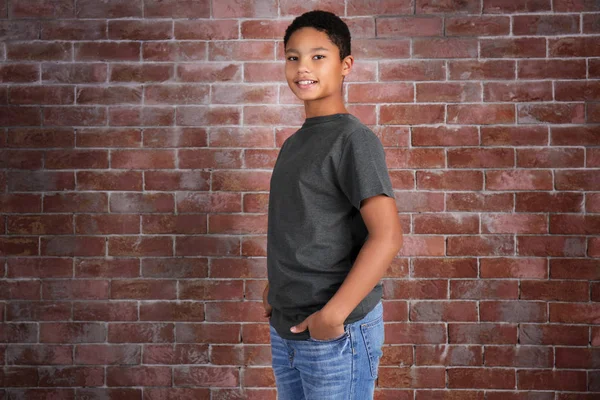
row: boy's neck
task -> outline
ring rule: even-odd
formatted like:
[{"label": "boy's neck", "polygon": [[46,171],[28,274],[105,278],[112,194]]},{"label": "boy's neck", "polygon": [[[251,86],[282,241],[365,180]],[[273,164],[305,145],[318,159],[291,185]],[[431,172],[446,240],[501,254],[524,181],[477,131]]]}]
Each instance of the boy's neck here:
[{"label": "boy's neck", "polygon": [[315,117],[335,114],[340,113],[349,113],[340,97],[339,101],[332,102],[304,101],[305,108],[305,112],[306,118],[310,118]]}]

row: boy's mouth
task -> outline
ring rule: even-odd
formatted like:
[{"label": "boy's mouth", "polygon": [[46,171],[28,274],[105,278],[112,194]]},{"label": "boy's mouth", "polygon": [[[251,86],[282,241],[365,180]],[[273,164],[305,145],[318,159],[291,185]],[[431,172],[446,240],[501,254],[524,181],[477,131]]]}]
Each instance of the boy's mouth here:
[{"label": "boy's mouth", "polygon": [[299,88],[303,89],[307,89],[312,88],[315,84],[316,86],[317,81],[313,80],[299,80],[295,82]]}]

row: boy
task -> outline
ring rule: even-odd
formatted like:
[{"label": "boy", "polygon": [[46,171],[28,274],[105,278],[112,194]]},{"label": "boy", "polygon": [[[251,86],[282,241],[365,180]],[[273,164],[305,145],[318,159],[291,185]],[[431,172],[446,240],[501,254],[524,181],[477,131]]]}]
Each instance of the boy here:
[{"label": "boy", "polygon": [[284,38],[286,80],[294,94],[304,102],[306,119],[301,128],[283,143],[272,173],[269,201],[267,247],[268,283],[263,296],[266,316],[270,317],[272,362],[279,400],[363,400],[372,398],[384,336],[380,280],[402,245],[402,235],[393,191],[386,165],[383,148],[377,136],[347,111],[343,103],[342,84],[354,64],[350,52],[350,33],[345,23],[331,12],[311,11],[295,19],[287,29]]}]

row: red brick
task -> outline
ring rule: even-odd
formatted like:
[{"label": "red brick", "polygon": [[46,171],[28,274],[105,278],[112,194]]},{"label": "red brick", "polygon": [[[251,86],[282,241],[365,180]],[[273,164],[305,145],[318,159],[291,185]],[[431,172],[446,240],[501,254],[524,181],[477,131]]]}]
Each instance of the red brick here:
[{"label": "red brick", "polygon": [[480,211],[492,211],[496,212],[501,211],[508,211],[513,209],[513,196],[508,194],[502,194],[460,193],[448,193],[448,211],[467,211],[471,212]]},{"label": "red brick", "polygon": [[475,259],[446,258],[436,259],[429,258],[425,259],[417,258],[413,260],[413,267],[412,276],[416,278],[473,278],[477,276],[477,267]]},{"label": "red brick", "polygon": [[525,390],[534,390],[538,389],[562,391],[587,391],[586,371],[570,371],[548,370],[532,370],[524,369],[517,371],[518,377],[518,389]]},{"label": "red brick", "polygon": [[244,62],[244,81],[249,82],[286,82],[284,70],[284,62]]},{"label": "red brick", "polygon": [[121,302],[117,301],[103,302],[96,301],[88,303],[80,302],[74,303],[73,310],[73,319],[77,320],[96,321],[138,321],[138,306],[135,302],[127,301]]},{"label": "red brick", "polygon": [[413,57],[418,58],[473,58],[477,57],[478,46],[476,39],[465,38],[418,38],[413,40]]},{"label": "red brick", "polygon": [[46,323],[40,325],[40,343],[68,343],[72,344],[79,343],[93,343],[104,342],[106,338],[106,329],[103,323],[84,323],[68,322],[64,323],[56,322]]},{"label": "red brick", "polygon": [[168,85],[162,84],[160,85],[147,85],[145,88],[145,93],[144,98],[145,104],[207,104],[209,97],[209,87],[206,85]]},{"label": "red brick", "polygon": [[44,107],[43,110],[44,125],[49,126],[92,126],[105,125],[106,121],[106,109],[101,107],[77,106],[70,107],[54,106],[52,107]]},{"label": "red brick", "polygon": [[144,259],[142,262],[142,275],[146,277],[177,278],[206,278],[208,275],[208,260],[205,258],[174,258],[170,259]]},{"label": "red brick", "polygon": [[518,60],[518,74],[519,78],[528,79],[548,79],[552,78],[557,79],[585,79],[586,71],[585,63],[581,62],[584,60]]},{"label": "red brick", "polygon": [[71,236],[59,236],[55,237],[41,237],[41,255],[60,256],[101,256],[105,255],[105,239],[101,237]]},{"label": "red brick", "polygon": [[[42,151],[11,150],[0,150],[0,168],[27,170],[33,170],[42,169],[44,154]],[[4,191],[7,185],[7,176],[6,172],[0,173],[0,191]]]},{"label": "red brick", "polygon": [[106,21],[100,20],[59,20],[55,21],[50,21],[42,23],[41,34],[41,39],[46,40],[99,40],[106,39]]},{"label": "red brick", "polygon": [[174,200],[171,194],[163,193],[116,193],[111,195],[110,204],[111,212],[124,213],[138,212],[145,213],[157,213],[174,212]]},{"label": "red brick", "polygon": [[574,37],[567,37],[548,40],[548,47],[549,57],[596,57],[600,55],[600,38],[596,36],[587,37],[585,36],[576,36]]},{"label": "red brick", "polygon": [[73,234],[73,220],[71,215],[49,215],[27,216],[13,216],[9,215],[7,221],[7,233],[10,234],[37,235],[48,235]]},{"label": "red brick", "polygon": [[443,321],[477,321],[478,318],[476,306],[476,302],[464,302],[456,301],[452,302],[434,301],[425,301],[423,302],[412,302],[410,312],[410,321],[430,321],[434,322]]},{"label": "red brick", "polygon": [[[331,12],[337,15],[344,14],[344,4],[333,0],[322,0],[312,1],[309,3],[299,3],[292,0],[279,0],[280,14],[288,16],[290,15],[295,16],[305,13],[314,9],[318,9]],[[265,0],[269,2],[274,0]]]},{"label": "red brick", "polygon": [[545,57],[546,53],[546,46],[544,38],[518,38],[516,39],[483,39],[480,41],[481,49],[481,57],[490,58],[526,58]]},{"label": "red brick", "polygon": [[12,63],[0,65],[0,83],[24,83],[35,82],[39,81],[40,71],[39,65],[35,64],[24,64]]},{"label": "red brick", "polygon": [[171,150],[115,150],[111,152],[111,168],[128,169],[169,169],[175,167],[175,152]]},{"label": "red brick", "polygon": [[175,38],[181,40],[225,40],[238,39],[239,21],[231,19],[233,20],[179,20],[175,21],[174,30]]},{"label": "red brick", "polygon": [[197,302],[190,301],[186,302],[181,301],[173,302],[164,301],[162,302],[154,302],[140,305],[140,320],[163,321],[175,321],[196,322],[205,320],[204,308],[198,306]]},{"label": "red brick", "polygon": [[262,259],[229,258],[228,258],[216,258],[212,260],[211,277],[214,278],[266,278],[266,260]]},{"label": "red brick", "polygon": [[7,363],[13,365],[58,365],[73,364],[72,350],[73,351],[71,346],[35,345],[19,345],[15,346],[9,347],[6,355]]},{"label": "red brick", "polygon": [[11,87],[9,94],[9,103],[18,105],[55,104],[73,104],[74,100],[73,87],[65,86],[20,86],[16,87]]},{"label": "red brick", "polygon": [[448,238],[447,245],[447,255],[470,255],[475,256],[486,255],[512,255],[514,252],[514,240],[512,236],[504,235],[467,235],[463,236],[452,236]]},{"label": "red brick", "polygon": [[[173,387],[163,388],[146,387],[148,388],[144,388],[144,393],[149,399],[162,400],[182,399],[183,400],[211,400],[211,393],[215,392],[207,388],[184,388],[186,387],[178,388]],[[141,400],[141,393],[140,398]]]},{"label": "red brick", "polygon": [[81,42],[74,45],[74,59],[77,61],[136,61],[140,60],[140,43],[130,42]]},{"label": "red brick", "polygon": [[77,104],[84,104],[113,105],[116,104],[141,104],[142,100],[142,87],[131,87],[113,86],[111,87],[80,87],[77,91]]},{"label": "red brick", "polygon": [[197,366],[178,366],[174,368],[173,382],[177,386],[187,386],[191,385],[195,386],[218,387],[238,387],[240,383],[239,371],[238,368],[232,367]]},{"label": "red brick", "polygon": [[482,217],[481,233],[532,233],[543,234],[548,231],[547,221],[547,217],[542,215],[532,215],[499,214],[495,215],[486,215]]},{"label": "red brick", "polygon": [[552,190],[553,186],[552,179],[552,175],[550,171],[538,170],[502,170],[492,171],[486,171],[486,185],[488,190]]},{"label": "red brick", "polygon": [[556,171],[555,182],[555,188],[559,190],[581,190],[592,191],[599,190],[600,186],[600,176],[596,170],[589,170],[585,171],[577,170],[563,170],[559,171]]},{"label": "red brick", "polygon": [[596,348],[583,348],[561,347],[557,347],[555,351],[556,357],[556,368],[597,369],[600,367],[599,358],[600,349]]},{"label": "red brick", "polygon": [[568,128],[562,127],[551,127],[551,144],[556,146],[567,145],[567,146],[574,145],[580,145],[584,146],[588,145],[592,146],[600,142],[600,128],[593,126],[580,126],[578,127],[572,127]]},{"label": "red brick", "polygon": [[[479,230],[479,218],[475,215],[468,215],[438,214],[421,214],[415,216],[413,220],[413,227],[414,233],[419,234],[423,233],[430,234],[439,234],[448,233],[452,234],[461,233],[477,233]],[[473,176],[469,177],[467,174],[466,178],[474,178]]]},{"label": "red brick", "polygon": [[9,191],[52,191],[73,190],[75,187],[74,177],[73,172],[57,172],[51,171],[37,170],[35,171],[19,171],[9,172],[8,177],[8,187]]},{"label": "red brick", "polygon": [[575,34],[579,33],[579,17],[572,15],[537,15],[533,16],[523,15],[513,16],[513,35],[562,35]]},{"label": "red brick", "polygon": [[394,14],[413,14],[413,2],[409,0],[383,0],[375,2],[372,2],[368,0],[348,0],[347,9],[347,15],[351,16],[358,15],[366,15],[370,16],[375,14],[379,15]]},{"label": "red brick", "polygon": [[39,107],[30,107],[8,106],[0,106],[0,125],[5,127],[16,126],[33,126],[41,124],[41,112]]},{"label": "red brick", "polygon": [[[240,341],[240,324],[214,323],[202,323],[198,324],[194,323],[182,323],[177,325],[177,343],[209,343],[213,344],[224,343],[229,343],[238,344]],[[248,323],[243,326],[248,326]]]},{"label": "red brick", "polygon": [[109,281],[105,280],[88,280],[79,279],[75,280],[65,280],[47,281],[43,282],[42,287],[43,299],[59,300],[73,300],[90,299],[95,300],[104,299],[108,299]]},{"label": "red brick", "polygon": [[169,106],[161,107],[138,107],[117,106],[109,108],[109,125],[116,126],[137,126],[141,125],[146,126],[157,126],[168,125],[170,126],[174,124],[175,109]]},{"label": "red brick", "polygon": [[161,42],[145,42],[142,47],[143,57],[144,61],[206,61],[206,56],[207,46],[206,42],[176,42],[165,41]]},{"label": "red brick", "polygon": [[178,344],[174,346],[170,344],[164,345],[158,344],[156,345],[148,345],[144,346],[144,354],[143,363],[148,364],[167,364],[171,365],[182,364],[209,364],[209,348],[207,344]]},{"label": "red brick", "polygon": [[400,58],[410,58],[410,40],[406,39],[357,39],[352,42],[353,55],[359,59]]},{"label": "red brick", "polygon": [[45,83],[98,83],[106,81],[107,73],[107,65],[102,63],[62,63],[58,64],[44,63],[42,66],[42,81]]},{"label": "red brick", "polygon": [[89,235],[106,234],[134,234],[140,232],[139,223],[140,219],[138,215],[112,215],[76,215],[76,224],[75,228],[77,234]]},{"label": "red brick", "polygon": [[145,171],[145,188],[149,190],[195,190],[208,191],[210,182],[210,172],[206,171]]},{"label": "red brick", "polygon": [[275,380],[272,368],[268,367],[245,367],[241,370],[243,371],[242,378],[242,385],[252,387],[275,387]]},{"label": "red brick", "polygon": [[72,260],[67,258],[31,258],[25,257],[23,258],[14,258],[8,259],[7,266],[7,278],[13,278],[71,278],[73,274]]},{"label": "red brick", "polygon": [[108,238],[108,254],[111,256],[132,256],[136,257],[161,256],[172,256],[173,250],[172,238],[159,236],[154,237],[138,236],[112,236]]},{"label": "red brick", "polygon": [[183,215],[143,215],[143,234],[202,234],[207,233],[207,216],[204,214],[197,215],[189,214]]},{"label": "red brick", "polygon": [[513,389],[516,385],[516,377],[515,370],[511,369],[506,369],[496,368],[492,369],[476,368],[452,368],[448,370],[448,388],[470,388],[493,389]]},{"label": "red brick", "polygon": [[243,291],[244,283],[242,280],[212,280],[208,281],[184,281],[179,284],[179,299],[204,300],[241,300],[248,297],[244,295]]},{"label": "red brick", "polygon": [[390,124],[394,125],[399,124],[407,125],[418,124],[428,124],[443,123],[445,113],[443,105],[424,105],[417,104],[413,105],[380,105],[380,117],[379,122],[382,124]]},{"label": "red brick", "polygon": [[520,255],[529,255],[547,257],[545,256],[568,257],[585,256],[585,237],[561,236],[532,236],[522,236],[518,237],[517,247]]},{"label": "red brick", "polygon": [[75,261],[75,276],[79,278],[92,277],[104,277],[108,278],[127,277],[135,277],[139,276],[140,264],[139,260],[135,259],[98,259],[82,258]]},{"label": "red brick", "polygon": [[183,213],[212,212],[241,212],[241,195],[238,193],[228,193],[226,192],[212,193],[181,192],[176,194],[177,200],[177,208],[178,212]]},{"label": "red brick", "polygon": [[57,150],[55,151],[47,151],[46,153],[45,168],[50,169],[103,169],[108,168],[108,152],[104,150]]},{"label": "red brick", "polygon": [[584,167],[584,153],[583,149],[555,148],[548,148],[544,149],[521,149],[517,150],[517,166],[524,168],[573,168]]},{"label": "red brick", "polygon": [[521,212],[525,211],[530,212],[579,212],[582,210],[583,202],[583,198],[582,194],[574,193],[524,192],[526,193],[516,193],[516,211]]},{"label": "red brick", "polygon": [[104,212],[108,211],[108,198],[106,194],[102,193],[59,193],[55,194],[45,194],[44,197],[43,204],[44,212]]},{"label": "red brick", "polygon": [[600,232],[600,216],[588,215],[572,215],[550,215],[550,233],[567,234],[588,234],[593,235],[598,232]]},{"label": "red brick", "polygon": [[147,18],[210,18],[210,0],[144,0],[144,16]]},{"label": "red brick", "polygon": [[209,61],[249,61],[272,60],[274,57],[274,43],[266,41],[210,41],[208,50],[209,52]]},{"label": "red brick", "polygon": [[540,258],[486,258],[480,260],[480,278],[524,278],[535,279],[533,278],[545,279],[548,277],[547,268],[547,260]]},{"label": "red brick", "polygon": [[99,386],[103,385],[104,379],[104,368],[100,367],[69,366],[65,367],[59,366],[57,367],[45,367],[39,369],[39,379],[38,384],[40,387],[57,386],[63,386],[67,385],[76,386]]},{"label": "red brick", "polygon": [[[71,313],[69,303],[65,302],[35,301],[19,302],[12,302],[7,305],[6,321],[52,321],[69,320]],[[35,333],[35,342],[38,341],[37,329],[33,331],[25,326],[21,326],[17,325],[9,325],[9,327],[14,327],[23,332],[18,332],[18,336],[24,336],[18,340],[15,334],[13,339],[18,342],[31,341],[26,339],[30,334]],[[9,338],[13,334],[7,329]]]},{"label": "red brick", "polygon": [[510,20],[508,17],[486,16],[457,16],[455,17],[449,17],[446,19],[445,32],[446,36],[495,36],[508,35],[510,31]]},{"label": "red brick", "polygon": [[211,104],[221,104],[258,103],[262,104],[271,103],[277,103],[278,95],[278,87],[274,85],[266,85],[262,86],[256,85],[249,86],[229,85],[213,85],[211,95]]},{"label": "red brick", "polygon": [[177,108],[177,119],[176,124],[183,126],[199,126],[203,127],[207,125],[239,125],[241,118],[241,110],[239,107],[221,106],[210,107],[208,106],[181,106]]},{"label": "red brick", "polygon": [[[208,142],[207,139],[207,130],[204,128],[186,128],[176,127],[174,128],[148,128],[144,130],[144,139],[143,143],[144,147],[154,147],[158,148],[173,147],[206,147]],[[211,139],[211,147],[215,146]]]},{"label": "red brick", "polygon": [[81,190],[100,190],[104,191],[109,190],[140,191],[142,190],[142,172],[134,171],[104,171],[100,172],[84,171],[79,171],[76,173],[78,188]]},{"label": "red brick", "polygon": [[550,276],[554,279],[570,279],[595,280],[600,280],[600,260],[582,259],[572,258],[574,259],[550,259]]},{"label": "red brick", "polygon": [[546,347],[526,346],[515,347],[501,346],[485,346],[485,353],[486,366],[522,367],[529,368],[552,368],[554,364],[554,354],[551,348]]},{"label": "red brick", "polygon": [[176,299],[177,297],[176,281],[172,280],[167,280],[151,279],[153,280],[137,279],[128,280],[122,279],[113,279],[111,282],[111,299],[132,299],[145,300]]},{"label": "red brick", "polygon": [[209,256],[213,255],[220,256],[240,255],[240,243],[239,238],[222,236],[211,235],[209,236],[197,236],[177,237],[176,242],[176,255],[181,256],[196,256],[200,255],[205,256]]},{"label": "red brick", "polygon": [[62,42],[8,42],[6,45],[6,59],[9,61],[71,61],[71,44]]},{"label": "red brick", "polygon": [[115,18],[138,17],[142,17],[142,0],[107,0],[100,2],[92,0],[78,0],[77,5],[77,16],[80,18]]},{"label": "red brick", "polygon": [[400,17],[376,18],[377,34],[378,37],[386,37],[405,36],[409,37],[428,36],[441,36],[443,32],[442,18],[438,17],[414,17]]},{"label": "red brick", "polygon": [[5,281],[0,287],[1,291],[0,298],[8,300],[40,300],[40,282],[35,280],[12,280],[10,281]]},{"label": "red brick", "polygon": [[[224,81],[239,82],[241,79],[241,67],[237,64],[213,62],[207,62],[205,63],[200,62],[196,63],[185,63],[177,65],[177,80],[181,82],[217,82]],[[244,63],[245,68],[249,68],[252,64]]]},{"label": "red brick", "polygon": [[111,66],[110,75],[110,82],[138,82],[142,83],[149,82],[164,82],[172,79],[174,67],[172,65],[152,64],[116,64]]},{"label": "red brick", "polygon": [[544,322],[548,320],[546,308],[546,304],[542,302],[524,301],[489,301],[481,302],[479,308],[480,318],[482,321],[515,322]]},{"label": "red brick", "polygon": [[[280,39],[284,37],[285,31],[290,22],[289,20],[281,20],[265,19],[263,20],[245,20],[241,22],[241,36],[245,39]],[[351,37],[355,37],[354,33]],[[350,30],[352,32],[351,27]]]},{"label": "red brick", "polygon": [[580,324],[597,324],[600,319],[600,303],[584,303],[580,304],[560,303],[550,303],[550,316],[549,321],[552,322],[571,323]]},{"label": "red brick", "polygon": [[583,33],[596,33],[600,32],[599,17],[597,14],[584,14],[583,17],[583,22],[582,29]]},{"label": "red brick", "polygon": [[429,367],[408,367],[404,366],[399,368],[384,367],[379,369],[378,386],[381,387],[408,388],[441,388],[445,387],[445,372],[443,368]]},{"label": "red brick", "polygon": [[158,323],[138,322],[136,323],[130,323],[108,324],[108,334],[107,343],[174,343],[174,331],[175,325],[172,323]]},{"label": "red brick", "polygon": [[135,20],[113,20],[108,22],[108,38],[112,40],[161,40],[172,39],[173,21]]},{"label": "red brick", "polygon": [[466,366],[483,366],[483,350],[482,346],[463,346],[449,345],[429,346],[425,345],[423,346],[415,346],[415,365]]},{"label": "red brick", "polygon": [[141,346],[133,345],[122,345],[87,344],[76,346],[74,354],[74,362],[77,364],[97,365],[112,364],[139,364],[141,361]]},{"label": "red brick", "polygon": [[74,16],[74,11],[73,2],[69,0],[21,0],[19,1],[10,3],[9,13],[11,17],[16,19],[21,18],[70,18]]},{"label": "red brick", "polygon": [[551,0],[538,0],[530,2],[515,2],[511,0],[483,0],[483,11],[485,14],[490,13],[511,13],[532,12],[551,11]]},{"label": "red brick", "polygon": [[386,299],[446,299],[448,290],[447,291],[448,285],[446,280],[413,280],[409,281],[405,280],[389,280],[384,286],[384,295]]},{"label": "red brick", "polygon": [[163,366],[133,366],[129,367],[125,366],[109,366],[106,371],[106,386],[170,386],[172,381],[172,374],[171,367]]}]

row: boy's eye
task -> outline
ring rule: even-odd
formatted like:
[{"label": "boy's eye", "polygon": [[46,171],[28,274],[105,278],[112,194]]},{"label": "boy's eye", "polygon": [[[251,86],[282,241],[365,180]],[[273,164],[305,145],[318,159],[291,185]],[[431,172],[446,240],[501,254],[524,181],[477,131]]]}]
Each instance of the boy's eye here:
[{"label": "boy's eye", "polygon": [[321,55],[315,55],[314,58],[319,59],[325,58],[325,56]]},{"label": "boy's eye", "polygon": [[294,61],[298,58],[294,56],[291,56],[286,59],[290,61]]}]

